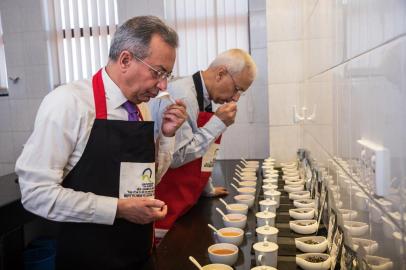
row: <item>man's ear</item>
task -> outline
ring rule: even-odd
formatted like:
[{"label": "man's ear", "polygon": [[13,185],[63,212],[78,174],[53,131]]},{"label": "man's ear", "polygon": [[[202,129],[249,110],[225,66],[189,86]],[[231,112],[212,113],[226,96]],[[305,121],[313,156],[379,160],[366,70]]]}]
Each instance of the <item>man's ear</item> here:
[{"label": "man's ear", "polygon": [[222,80],[224,76],[226,76],[228,72],[226,67],[224,66],[218,66],[216,72],[216,80],[218,81]]},{"label": "man's ear", "polygon": [[125,50],[121,52],[118,59],[118,62],[122,70],[126,70],[130,67],[131,63],[131,61],[133,57],[131,53]]}]

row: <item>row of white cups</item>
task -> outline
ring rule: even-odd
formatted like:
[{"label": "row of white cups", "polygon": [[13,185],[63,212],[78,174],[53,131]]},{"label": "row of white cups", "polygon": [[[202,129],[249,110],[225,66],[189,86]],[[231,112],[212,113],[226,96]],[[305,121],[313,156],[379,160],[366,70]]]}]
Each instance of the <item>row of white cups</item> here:
[{"label": "row of white cups", "polygon": [[[259,166],[259,161],[249,161],[242,159],[240,163],[236,167],[234,181],[232,185],[239,194],[234,197],[235,203],[226,203],[224,200],[220,199],[225,206],[225,214],[221,209],[215,208],[222,216],[224,227],[220,229],[215,228],[209,224],[209,227],[216,231],[216,237],[219,243],[213,245],[208,248],[209,257],[212,262],[231,266],[235,264],[238,258],[238,246],[244,241],[244,229],[246,226],[248,209],[254,206],[257,182],[257,173]],[[266,176],[263,182],[262,190],[263,190],[265,199],[259,202],[260,212],[256,212],[256,217],[257,225],[256,230],[258,242],[253,245],[255,251],[256,263],[258,265],[251,270],[276,270],[278,245],[276,244],[277,240],[278,229],[274,227],[275,225],[276,210],[279,206],[281,192],[277,191],[278,172],[273,169],[275,159],[269,158],[263,162],[262,169]],[[215,250],[226,250],[233,251],[226,254],[218,254]]]}]

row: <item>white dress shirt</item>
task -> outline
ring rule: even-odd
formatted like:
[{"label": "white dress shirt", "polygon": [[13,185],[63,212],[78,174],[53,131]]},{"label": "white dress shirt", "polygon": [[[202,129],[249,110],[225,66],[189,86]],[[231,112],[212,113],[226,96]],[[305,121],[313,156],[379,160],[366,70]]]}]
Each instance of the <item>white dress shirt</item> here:
[{"label": "white dress shirt", "polygon": [[[95,106],[91,80],[83,80],[60,86],[45,97],[37,113],[33,132],[24,146],[23,151],[16,163],[16,172],[18,176],[22,195],[22,203],[27,210],[50,220],[72,222],[83,222],[105,224],[113,224],[116,214],[118,198],[96,195],[90,192],[75,191],[61,186],[63,180],[80,159],[87,143],[95,118]],[[106,93],[107,113],[107,118],[111,120],[128,120],[128,113],[121,105],[127,100],[119,88],[110,78],[103,68],[102,77]],[[159,164],[156,174],[156,179],[160,179],[170,165],[174,148],[174,137],[170,138],[155,134],[159,139],[159,148],[156,162]],[[151,121],[151,116],[147,104],[138,104],[144,120]]]}]

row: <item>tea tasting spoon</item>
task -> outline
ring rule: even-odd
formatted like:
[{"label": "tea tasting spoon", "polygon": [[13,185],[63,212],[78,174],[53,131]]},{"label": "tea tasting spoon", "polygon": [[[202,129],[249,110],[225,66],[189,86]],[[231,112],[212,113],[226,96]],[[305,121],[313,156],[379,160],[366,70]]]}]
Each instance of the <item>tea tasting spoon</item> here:
[{"label": "tea tasting spoon", "polygon": [[241,179],[242,177],[242,175],[237,171],[236,170],[236,175],[240,177]]},{"label": "tea tasting spoon", "polygon": [[230,221],[228,217],[226,216],[222,210],[216,207],[216,211],[221,214],[226,221]]},{"label": "tea tasting spoon", "polygon": [[224,204],[226,207],[227,208],[229,208],[228,204],[221,198],[219,198],[220,202]]},{"label": "tea tasting spoon", "polygon": [[248,163],[245,158],[241,158],[241,159],[246,166]]},{"label": "tea tasting spoon", "polygon": [[189,256],[189,260],[200,270],[203,270],[203,268],[197,261],[193,256]]},{"label": "tea tasting spoon", "polygon": [[237,191],[238,191],[238,187],[236,186],[232,183],[231,182],[231,186]]},{"label": "tea tasting spoon", "polygon": [[170,100],[173,104],[176,104],[176,101],[170,96],[169,92],[165,91],[159,91],[158,95],[155,97],[160,99],[165,98],[166,98]]},{"label": "tea tasting spoon", "polygon": [[240,186],[241,182],[234,177],[233,178],[234,182],[235,180]]},{"label": "tea tasting spoon", "polygon": [[247,164],[246,161],[242,158],[241,157],[240,163],[244,166],[248,165]]},{"label": "tea tasting spoon", "polygon": [[242,167],[241,167],[238,165],[235,166],[242,172],[243,171]]},{"label": "tea tasting spoon", "polygon": [[221,232],[212,225],[210,224],[208,224],[208,227],[214,231],[219,235],[221,235]]}]

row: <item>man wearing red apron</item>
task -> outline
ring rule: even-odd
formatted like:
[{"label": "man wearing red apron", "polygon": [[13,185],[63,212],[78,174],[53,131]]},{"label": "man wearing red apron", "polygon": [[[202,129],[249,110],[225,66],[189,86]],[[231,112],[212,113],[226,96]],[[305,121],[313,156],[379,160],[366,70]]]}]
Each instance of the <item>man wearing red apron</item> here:
[{"label": "man wearing red apron", "polygon": [[[187,105],[188,119],[176,133],[176,143],[174,156],[171,166],[157,187],[156,197],[168,204],[168,214],[164,219],[155,223],[157,238],[162,238],[167,231],[172,227],[177,218],[186,213],[197,201],[204,190],[211,192],[211,196],[228,194],[222,187],[213,188],[209,180],[219,146],[221,134],[234,122],[237,109],[236,103],[243,92],[248,89],[255,77],[256,69],[255,64],[250,56],[245,52],[239,49],[232,49],[221,54],[212,62],[207,70],[196,73],[192,76],[176,79],[168,87],[168,91],[173,97],[183,100]],[[154,120],[159,123],[161,111],[168,104],[163,101],[152,100],[150,106]],[[221,104],[214,114],[211,110],[211,101]]]},{"label": "man wearing red apron", "polygon": [[58,269],[139,269],[148,258],[152,245],[154,221],[166,216],[167,208],[163,201],[154,199],[155,182],[163,173],[166,160],[170,160],[173,151],[170,145],[176,130],[187,119],[183,102],[178,101],[167,109],[160,129],[158,155],[158,171],[155,166],[154,122],[150,121],[150,115],[145,103],[161,89],[165,89],[176,57],[177,34],[156,17],[144,16],[130,19],[117,29],[110,50],[109,61],[106,67],[99,70],[91,80],[76,81],[59,87],[46,96],[38,112],[34,130],[17,162],[16,167],[22,194],[22,203],[26,209],[45,218],[61,222],[57,245],[56,263]]}]

